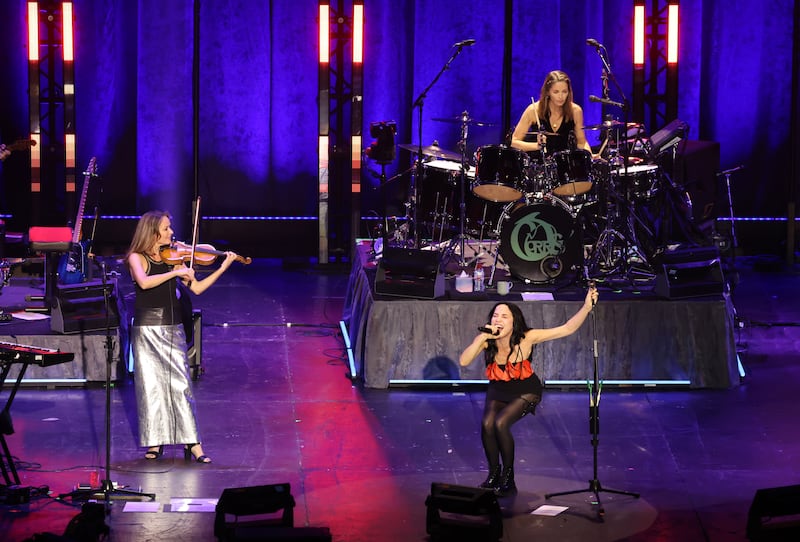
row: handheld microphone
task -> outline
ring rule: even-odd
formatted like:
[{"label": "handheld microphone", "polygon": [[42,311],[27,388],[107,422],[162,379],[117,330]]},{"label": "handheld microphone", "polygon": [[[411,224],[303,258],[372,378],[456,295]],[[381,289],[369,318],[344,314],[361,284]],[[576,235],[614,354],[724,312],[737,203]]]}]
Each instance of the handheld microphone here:
[{"label": "handheld microphone", "polygon": [[492,330],[484,326],[480,326],[482,327],[478,327],[478,331],[483,333],[487,333],[493,335],[499,335],[499,330],[495,332],[492,332]]},{"label": "handheld microphone", "polygon": [[468,39],[455,43],[453,47],[460,47],[469,46],[473,45],[476,41],[475,39]]},{"label": "handheld microphone", "polygon": [[599,49],[603,47],[596,39],[589,38],[586,41],[587,44],[594,47],[599,50]]}]

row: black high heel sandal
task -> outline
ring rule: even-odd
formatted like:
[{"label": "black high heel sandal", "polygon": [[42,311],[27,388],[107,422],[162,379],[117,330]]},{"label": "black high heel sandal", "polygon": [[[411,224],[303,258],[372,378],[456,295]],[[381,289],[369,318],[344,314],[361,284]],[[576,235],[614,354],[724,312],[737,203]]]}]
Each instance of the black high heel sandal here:
[{"label": "black high heel sandal", "polygon": [[201,455],[196,458],[192,452],[192,449],[200,444],[198,443],[191,444],[186,444],[184,448],[184,459],[188,461],[193,459],[199,463],[211,463],[211,458],[205,455]]},{"label": "black high heel sandal", "polygon": [[163,445],[159,445],[156,449],[148,449],[144,455],[145,459],[150,460],[155,460],[159,458],[163,455]]}]

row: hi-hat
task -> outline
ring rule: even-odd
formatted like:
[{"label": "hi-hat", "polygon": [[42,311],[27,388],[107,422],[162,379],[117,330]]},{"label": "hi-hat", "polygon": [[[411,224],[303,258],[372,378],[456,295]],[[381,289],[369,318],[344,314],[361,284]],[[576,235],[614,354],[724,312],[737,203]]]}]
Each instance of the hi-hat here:
[{"label": "hi-hat", "polygon": [[[422,147],[422,154],[425,156],[454,161],[461,161],[461,155],[457,153],[443,149],[436,145],[432,145],[428,146]],[[414,144],[399,144],[398,147],[413,152],[419,152],[419,146]]]},{"label": "hi-hat", "polygon": [[479,121],[473,118],[466,114],[462,114],[454,117],[440,118],[432,118],[433,121],[468,125],[475,126],[495,126],[495,123],[490,123]]}]

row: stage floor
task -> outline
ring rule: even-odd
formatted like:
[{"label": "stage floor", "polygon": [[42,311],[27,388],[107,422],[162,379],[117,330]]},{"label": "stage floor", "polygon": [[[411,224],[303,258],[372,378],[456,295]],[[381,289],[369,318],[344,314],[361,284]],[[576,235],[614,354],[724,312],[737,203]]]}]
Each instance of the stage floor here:
[{"label": "stage floor", "polygon": [[[474,486],[487,476],[479,435],[484,387],[371,389],[351,374],[339,327],[350,268],[286,265],[277,260],[256,260],[249,266],[234,265],[209,292],[195,299],[195,307],[203,311],[203,373],[194,386],[204,447],[214,461],[207,466],[183,461],[181,449],[171,446],[160,461],[147,461],[137,443],[135,403],[132,381],[123,379],[110,390],[110,477],[115,483],[157,495],[148,512],[115,500],[105,521],[115,542],[150,540],[213,540],[214,504],[226,488],[244,488],[289,482],[295,502],[294,524],[301,527],[329,527],[335,542],[426,541],[426,499],[434,482]],[[590,493],[545,500],[547,492],[585,489],[593,468],[586,390],[548,389],[536,414],[515,425],[518,496],[500,500],[505,541],[544,540],[731,542],[745,540],[748,511],[757,489],[796,484],[800,442],[796,437],[796,384],[800,378],[800,292],[797,271],[760,273],[743,261],[741,281],[732,298],[744,327],[736,332],[736,344],[747,372],[739,387],[727,389],[615,388],[603,392],[597,474],[604,487],[639,492],[640,499],[602,493],[606,516],[600,522]],[[34,488],[30,504],[0,506],[0,539],[19,542],[39,533],[61,533],[81,509],[54,498],[105,473],[105,389],[91,388],[21,389],[11,409],[15,433],[6,437],[17,463],[24,487]],[[555,517],[530,514],[542,504],[568,507]]]},{"label": "stage floor", "polygon": [[[685,386],[695,388],[726,388],[738,385],[739,378],[734,336],[734,313],[729,294],[682,299],[664,299],[652,293],[652,286],[626,289],[598,282],[601,298],[594,315],[574,336],[538,345],[534,351],[533,368],[548,385],[584,385],[593,375],[594,354],[592,348],[594,333],[598,338],[598,363],[601,377],[607,384]],[[519,304],[530,327],[551,327],[563,323],[580,308],[585,291],[580,283],[562,284],[555,288],[540,284],[526,283],[500,270],[499,275],[515,284],[508,295],[500,296],[492,285],[485,292],[463,293],[456,291],[452,273],[445,274],[443,292],[436,299],[420,299],[379,294],[375,290],[376,262],[367,243],[361,243],[357,248],[349,280],[345,309],[345,319],[356,365],[368,387],[385,388],[391,385],[485,381],[480,362],[465,368],[459,367],[458,358],[465,345],[470,343],[496,302],[505,300]]]}]

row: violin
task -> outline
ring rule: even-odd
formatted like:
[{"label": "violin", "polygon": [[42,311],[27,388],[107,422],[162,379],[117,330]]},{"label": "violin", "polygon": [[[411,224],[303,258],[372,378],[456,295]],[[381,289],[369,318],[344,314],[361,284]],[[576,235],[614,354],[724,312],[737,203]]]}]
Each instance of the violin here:
[{"label": "violin", "polygon": [[[175,265],[192,262],[198,265],[210,265],[214,263],[218,256],[225,256],[226,252],[216,250],[211,244],[197,244],[192,255],[192,246],[182,242],[177,241],[160,249],[160,254],[162,261],[170,265]],[[238,254],[235,260],[246,265],[250,264],[253,260],[249,257],[243,257]]]}]

